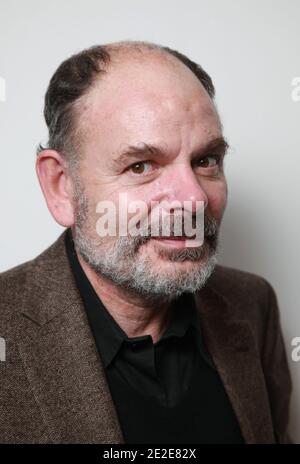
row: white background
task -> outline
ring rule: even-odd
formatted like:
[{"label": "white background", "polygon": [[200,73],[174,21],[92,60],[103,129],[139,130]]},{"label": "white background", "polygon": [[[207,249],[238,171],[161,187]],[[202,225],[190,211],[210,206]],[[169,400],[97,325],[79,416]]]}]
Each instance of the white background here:
[{"label": "white background", "polygon": [[217,91],[217,102],[226,134],[232,148],[225,163],[229,185],[229,202],[223,225],[223,246],[222,263],[262,275],[267,278],[276,290],[281,310],[282,325],[293,378],[294,390],[291,408],[291,430],[293,439],[300,443],[300,363],[291,361],[291,339],[300,335],[299,286],[299,227],[300,103],[292,100],[292,79],[300,75],[300,0],[163,0],[122,0],[117,1],[67,0],[0,0],[0,76],[6,80],[6,102],[0,102],[0,188],[1,210],[0,247],[0,272],[34,257],[54,241],[63,229],[55,223],[48,211],[41,193],[34,169],[35,149],[38,143],[46,140],[46,130],[42,115],[44,95],[50,78],[61,61],[73,53],[91,45],[126,39],[154,41],[179,50],[201,64],[213,78]]}]

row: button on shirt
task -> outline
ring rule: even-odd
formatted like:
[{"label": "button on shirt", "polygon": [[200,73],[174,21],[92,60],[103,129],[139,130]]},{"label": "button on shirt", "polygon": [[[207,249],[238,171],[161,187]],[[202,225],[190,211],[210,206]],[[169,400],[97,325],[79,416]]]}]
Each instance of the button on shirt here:
[{"label": "button on shirt", "polygon": [[[166,431],[165,426],[160,430],[160,424],[150,424],[161,418],[160,423],[169,415],[165,411],[170,411],[176,422],[182,420],[187,408],[195,409],[191,401],[198,401],[199,387],[213,397],[201,398],[204,403],[213,405],[208,412],[209,418],[202,417],[199,423],[199,431],[194,435],[199,438],[198,442],[214,442],[214,439],[222,442],[224,429],[224,442],[243,442],[240,430],[221,381],[201,337],[199,317],[191,294],[186,293],[173,302],[171,320],[162,337],[155,344],[150,335],[129,338],[110,314],[99,298],[85,274],[77,257],[70,228],[66,235],[66,247],[69,260],[87,315],[89,322],[106,375],[125,438],[128,443],[151,443],[151,440],[170,440],[174,443],[190,438],[192,434],[185,425],[187,435],[181,434],[176,429],[171,433],[172,426]],[[205,432],[202,439],[200,429],[211,420],[211,432]],[[221,419],[221,431],[217,431],[218,427],[214,426],[213,419]],[[154,414],[152,419],[145,422],[141,416],[141,410],[150,417]],[[214,418],[213,414],[220,415]]]}]

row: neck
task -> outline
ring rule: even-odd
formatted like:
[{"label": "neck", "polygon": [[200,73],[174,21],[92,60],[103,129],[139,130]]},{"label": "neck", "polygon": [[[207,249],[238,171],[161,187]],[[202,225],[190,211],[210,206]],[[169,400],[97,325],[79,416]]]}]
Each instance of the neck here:
[{"label": "neck", "polygon": [[167,327],[172,316],[172,307],[170,301],[165,301],[149,300],[119,287],[109,280],[96,274],[94,270],[87,264],[77,251],[78,259],[85,273],[98,296],[108,311],[128,337],[134,337],[146,335],[151,335],[154,344],[162,337],[162,336]]}]

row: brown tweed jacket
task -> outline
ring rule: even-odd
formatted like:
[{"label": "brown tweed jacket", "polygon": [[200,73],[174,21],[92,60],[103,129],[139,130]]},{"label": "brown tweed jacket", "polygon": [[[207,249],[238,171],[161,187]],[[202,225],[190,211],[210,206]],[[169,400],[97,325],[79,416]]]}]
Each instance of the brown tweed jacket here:
[{"label": "brown tweed jacket", "polygon": [[[0,443],[125,443],[103,368],[67,258],[64,242],[65,230],[54,243],[36,258],[0,274],[0,336],[6,340],[6,359],[0,363]],[[200,317],[204,340],[222,379],[247,443],[285,443],[289,441],[287,429],[291,383],[280,325],[276,296],[270,284],[264,279],[256,275],[224,267],[219,265],[203,290],[194,295]]]}]

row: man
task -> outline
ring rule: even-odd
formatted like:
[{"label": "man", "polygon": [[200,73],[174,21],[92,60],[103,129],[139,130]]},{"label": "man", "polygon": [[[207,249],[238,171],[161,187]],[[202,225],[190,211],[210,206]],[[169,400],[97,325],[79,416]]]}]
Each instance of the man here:
[{"label": "man", "polygon": [[[287,428],[291,383],[280,325],[275,291],[265,279],[252,274],[216,265],[219,230],[227,199],[224,159],[227,146],[214,102],[214,87],[210,77],[201,67],[176,51],[150,43],[128,41],[86,49],[63,62],[52,77],[45,98],[45,117],[49,132],[48,147],[39,146],[36,164],[37,174],[49,209],[55,220],[67,229],[51,246],[36,258],[1,274],[0,284],[1,304],[0,334],[6,342],[6,361],[1,363],[0,441],[6,443],[283,443],[289,442]],[[109,201],[119,212],[124,210],[122,195],[126,195],[129,205],[142,200],[150,219],[156,205],[174,201],[180,206],[171,208],[167,216],[172,218],[170,233],[160,233],[139,234],[101,234],[99,219],[102,205]],[[202,206],[204,214],[204,240],[199,242],[192,233],[174,233],[177,212],[192,216],[194,225]],[[127,225],[134,215],[128,206]]]}]

